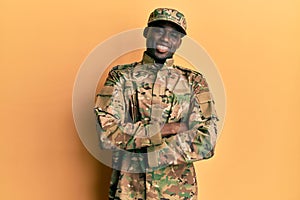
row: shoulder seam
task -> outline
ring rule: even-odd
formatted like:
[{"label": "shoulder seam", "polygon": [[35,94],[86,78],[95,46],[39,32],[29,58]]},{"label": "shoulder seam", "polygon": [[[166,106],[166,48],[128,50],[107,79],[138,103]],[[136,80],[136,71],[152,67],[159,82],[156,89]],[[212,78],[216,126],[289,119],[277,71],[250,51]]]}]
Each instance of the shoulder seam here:
[{"label": "shoulder seam", "polygon": [[202,77],[202,73],[199,72],[195,70],[188,68],[176,65],[173,66],[177,67],[175,68],[181,70],[189,74],[201,75]]},{"label": "shoulder seam", "polygon": [[109,70],[112,71],[127,70],[126,69],[134,67],[138,62],[133,62],[135,63],[127,64],[117,65],[111,68],[113,69]]}]

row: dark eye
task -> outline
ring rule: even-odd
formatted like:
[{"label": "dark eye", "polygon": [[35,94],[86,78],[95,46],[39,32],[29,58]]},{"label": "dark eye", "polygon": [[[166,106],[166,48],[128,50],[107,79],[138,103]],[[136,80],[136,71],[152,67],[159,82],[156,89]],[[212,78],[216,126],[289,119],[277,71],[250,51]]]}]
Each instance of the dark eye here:
[{"label": "dark eye", "polygon": [[155,27],[152,28],[152,29],[154,33],[161,34],[161,35],[165,33],[164,32],[163,28]]},{"label": "dark eye", "polygon": [[170,35],[172,38],[176,39],[180,37],[180,34],[176,32],[171,32]]}]

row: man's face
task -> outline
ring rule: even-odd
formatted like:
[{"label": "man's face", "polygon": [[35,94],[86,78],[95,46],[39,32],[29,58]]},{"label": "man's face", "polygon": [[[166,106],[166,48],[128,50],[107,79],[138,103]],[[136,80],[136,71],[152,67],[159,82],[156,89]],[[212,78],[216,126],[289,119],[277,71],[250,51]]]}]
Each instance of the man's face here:
[{"label": "man's face", "polygon": [[167,58],[171,58],[180,45],[182,40],[181,41],[182,34],[176,30],[176,26],[172,24],[167,22],[163,22],[161,23],[160,23],[154,27],[147,27],[144,32],[144,36],[146,37],[146,41],[147,53],[151,56],[157,61],[160,62],[164,62]]}]

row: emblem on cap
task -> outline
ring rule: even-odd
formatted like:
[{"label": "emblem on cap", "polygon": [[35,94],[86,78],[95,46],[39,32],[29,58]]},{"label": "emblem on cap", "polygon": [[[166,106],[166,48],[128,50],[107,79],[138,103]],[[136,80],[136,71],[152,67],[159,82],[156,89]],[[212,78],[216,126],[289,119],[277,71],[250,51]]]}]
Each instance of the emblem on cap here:
[{"label": "emblem on cap", "polygon": [[156,21],[169,21],[175,23],[180,29],[182,33],[186,35],[186,30],[187,26],[185,16],[177,10],[169,8],[156,8],[150,15],[148,21],[148,25]]}]

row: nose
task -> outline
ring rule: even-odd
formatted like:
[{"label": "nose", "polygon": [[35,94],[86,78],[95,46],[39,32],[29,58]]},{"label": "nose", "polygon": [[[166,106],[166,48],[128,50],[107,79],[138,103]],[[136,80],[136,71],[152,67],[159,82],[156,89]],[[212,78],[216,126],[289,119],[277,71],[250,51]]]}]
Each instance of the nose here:
[{"label": "nose", "polygon": [[168,42],[169,40],[169,33],[166,31],[161,37],[160,39],[163,41]]}]

